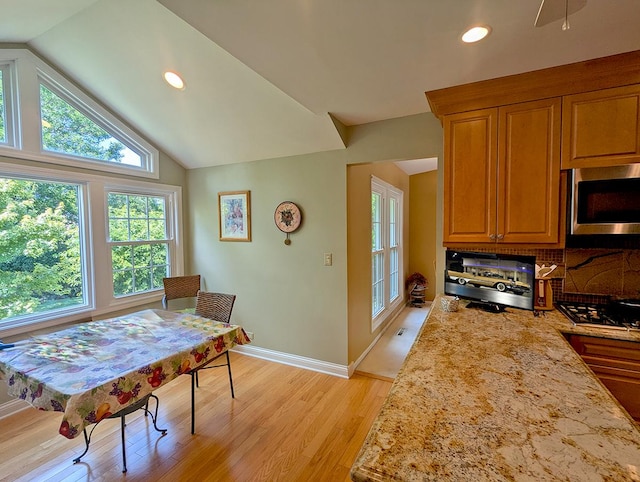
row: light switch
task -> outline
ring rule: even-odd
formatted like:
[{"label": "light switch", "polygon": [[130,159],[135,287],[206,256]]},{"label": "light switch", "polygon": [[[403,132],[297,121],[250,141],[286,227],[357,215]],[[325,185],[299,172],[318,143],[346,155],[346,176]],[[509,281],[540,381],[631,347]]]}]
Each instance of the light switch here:
[{"label": "light switch", "polygon": [[332,266],[332,253],[324,253],[324,266]]}]

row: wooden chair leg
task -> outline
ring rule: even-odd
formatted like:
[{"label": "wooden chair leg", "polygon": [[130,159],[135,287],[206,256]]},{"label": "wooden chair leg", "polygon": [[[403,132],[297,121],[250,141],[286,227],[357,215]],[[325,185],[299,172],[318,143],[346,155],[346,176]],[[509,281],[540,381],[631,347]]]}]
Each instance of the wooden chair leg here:
[{"label": "wooden chair leg", "polygon": [[231,391],[232,398],[235,398],[234,391],[230,361],[229,352],[227,349],[226,354],[228,371],[230,387]]},{"label": "wooden chair leg", "polygon": [[195,434],[195,388],[197,376],[197,371],[193,372],[192,370],[191,375],[191,434]]}]

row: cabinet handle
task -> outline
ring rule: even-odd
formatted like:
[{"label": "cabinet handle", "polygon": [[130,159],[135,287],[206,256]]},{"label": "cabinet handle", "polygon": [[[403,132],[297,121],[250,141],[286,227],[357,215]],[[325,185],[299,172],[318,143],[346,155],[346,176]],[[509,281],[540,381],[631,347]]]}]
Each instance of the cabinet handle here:
[{"label": "cabinet handle", "polygon": [[494,234],[490,234],[489,237],[491,240],[495,240],[496,239],[496,235]]},{"label": "cabinet handle", "polygon": [[502,240],[504,237],[504,235],[502,234],[498,234],[497,237],[498,240]]}]

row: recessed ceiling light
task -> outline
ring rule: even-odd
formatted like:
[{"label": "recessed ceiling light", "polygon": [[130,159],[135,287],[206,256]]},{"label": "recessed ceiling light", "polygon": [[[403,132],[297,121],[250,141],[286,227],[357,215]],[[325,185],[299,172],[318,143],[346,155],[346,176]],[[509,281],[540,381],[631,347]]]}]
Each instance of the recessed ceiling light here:
[{"label": "recessed ceiling light", "polygon": [[172,71],[166,71],[163,75],[166,82],[171,86],[177,89],[181,90],[185,90],[185,84],[183,80],[180,75]]},{"label": "recessed ceiling light", "polygon": [[462,41],[466,43],[472,43],[481,40],[487,36],[491,31],[490,27],[486,26],[478,26],[471,28],[465,32],[462,36]]}]

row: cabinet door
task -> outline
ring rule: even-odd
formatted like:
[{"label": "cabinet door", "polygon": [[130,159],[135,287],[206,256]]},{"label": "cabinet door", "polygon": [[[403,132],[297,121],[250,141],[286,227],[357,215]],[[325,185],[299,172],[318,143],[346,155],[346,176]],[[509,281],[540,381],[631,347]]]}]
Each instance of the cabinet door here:
[{"label": "cabinet door", "polygon": [[506,106],[499,109],[498,161],[497,184],[497,242],[510,243],[555,243],[559,242],[560,193],[561,99],[555,98]]},{"label": "cabinet door", "polygon": [[640,162],[640,85],[635,85],[568,96],[563,98],[563,124],[562,169],[582,167],[597,167]]},{"label": "cabinet door", "polygon": [[633,418],[640,422],[640,343],[578,335],[569,335],[569,341],[572,346],[614,396]]},{"label": "cabinet door", "polygon": [[481,110],[446,116],[444,122],[445,167],[444,172],[444,214],[443,239],[445,243],[485,243],[492,242],[491,236],[495,237],[496,194],[497,126],[497,109]]}]

